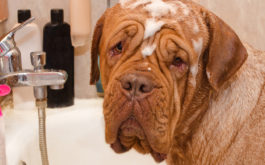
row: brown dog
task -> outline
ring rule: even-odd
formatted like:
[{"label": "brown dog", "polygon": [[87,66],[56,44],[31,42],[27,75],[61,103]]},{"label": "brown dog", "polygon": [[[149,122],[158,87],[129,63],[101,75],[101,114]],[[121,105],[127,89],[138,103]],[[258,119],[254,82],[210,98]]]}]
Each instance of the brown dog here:
[{"label": "brown dog", "polygon": [[112,8],[107,10],[97,23],[93,37],[92,50],[92,61],[91,84],[95,83],[99,78],[99,69],[97,63],[98,52],[100,55],[100,70],[103,87],[105,91],[104,104],[105,129],[106,141],[118,153],[122,153],[134,148],[141,153],[151,153],[156,161],[161,163],[165,158],[168,164],[193,164],[197,165],[216,164],[260,164],[265,164],[265,53],[255,50],[247,45],[243,45],[232,29],[219,18],[199,5],[189,0],[124,0]]}]

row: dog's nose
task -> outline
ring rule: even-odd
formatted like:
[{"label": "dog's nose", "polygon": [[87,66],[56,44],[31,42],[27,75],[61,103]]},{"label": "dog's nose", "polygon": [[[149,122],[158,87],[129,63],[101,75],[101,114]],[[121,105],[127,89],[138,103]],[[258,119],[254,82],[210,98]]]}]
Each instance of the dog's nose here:
[{"label": "dog's nose", "polygon": [[121,85],[124,90],[125,91],[132,96],[140,96],[144,94],[150,93],[153,89],[154,85],[150,79],[150,78],[147,77],[143,75],[135,74],[126,74],[128,75],[124,75],[121,79]]}]

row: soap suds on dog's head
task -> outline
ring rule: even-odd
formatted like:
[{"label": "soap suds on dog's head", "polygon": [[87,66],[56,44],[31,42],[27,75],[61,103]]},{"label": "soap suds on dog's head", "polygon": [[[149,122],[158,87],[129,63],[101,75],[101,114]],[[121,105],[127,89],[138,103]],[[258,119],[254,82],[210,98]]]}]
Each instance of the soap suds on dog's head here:
[{"label": "soap suds on dog's head", "polygon": [[207,71],[206,74],[208,79],[210,80],[211,78],[211,73]]},{"label": "soap suds on dog's head", "polygon": [[190,81],[190,82],[194,88],[195,86],[196,88],[196,76],[198,72],[198,66],[193,65],[192,67],[191,65],[190,71],[192,75],[192,77]]},{"label": "soap suds on dog's head", "polygon": [[154,51],[156,47],[156,44],[152,44],[154,45],[149,45],[144,48],[144,50],[143,48],[141,52],[143,57],[146,58],[147,56],[151,56]]},{"label": "soap suds on dog's head", "polygon": [[133,9],[141,5],[147,5],[144,8],[150,13],[152,17],[161,17],[167,14],[175,14],[176,12],[176,6],[173,4],[166,2],[165,2],[162,0],[140,0],[133,2],[135,3],[128,4],[126,7],[125,3],[126,4],[131,1],[129,0],[120,0],[120,5],[121,3],[122,7],[125,7]]},{"label": "soap suds on dog's head", "polygon": [[125,3],[126,5],[129,1],[130,3],[130,0],[119,0],[119,4],[120,3],[122,7],[126,7]]},{"label": "soap suds on dog's head", "polygon": [[203,38],[199,38],[198,41],[192,39],[192,41],[193,47],[195,51],[198,55],[199,56],[200,56],[203,46]]},{"label": "soap suds on dog's head", "polygon": [[145,8],[150,14],[153,17],[160,17],[164,16],[168,14],[176,14],[176,6],[172,5],[174,4],[167,3],[161,0],[152,0],[151,3],[146,5]]},{"label": "soap suds on dog's head", "polygon": [[196,84],[196,78],[198,71],[199,60],[202,52],[203,44],[203,38],[200,37],[198,40],[193,40],[192,38],[192,41],[193,47],[197,55],[198,55],[196,61],[195,60],[195,64],[192,65],[190,69],[190,71],[193,77],[192,78],[191,83],[195,88]]},{"label": "soap suds on dog's head", "polygon": [[156,32],[160,30],[161,28],[165,23],[162,21],[157,21],[153,18],[149,19],[147,19],[145,25],[144,39],[149,38],[147,37],[153,36]]},{"label": "soap suds on dog's head", "polygon": [[188,17],[190,10],[187,5],[183,3],[180,1],[176,1],[177,5],[178,3],[180,7],[183,11],[183,13],[186,17],[187,15]]},{"label": "soap suds on dog's head", "polygon": [[190,11],[189,7],[187,5],[180,1],[165,2],[162,0],[140,0],[129,3],[133,0],[119,0],[120,3],[123,8],[127,8],[134,9],[141,5],[145,5],[144,8],[147,12],[148,11],[153,18],[158,18],[169,14],[172,15],[176,14],[178,9],[181,9],[184,15],[187,16],[189,15]]},{"label": "soap suds on dog's head", "polygon": [[129,5],[128,8],[134,9],[135,8],[141,5],[146,4],[152,1],[150,0],[139,0]]},{"label": "soap suds on dog's head", "polygon": [[197,24],[196,19],[194,19],[193,28],[193,33],[195,34],[199,33],[200,29],[199,30],[199,25]]}]

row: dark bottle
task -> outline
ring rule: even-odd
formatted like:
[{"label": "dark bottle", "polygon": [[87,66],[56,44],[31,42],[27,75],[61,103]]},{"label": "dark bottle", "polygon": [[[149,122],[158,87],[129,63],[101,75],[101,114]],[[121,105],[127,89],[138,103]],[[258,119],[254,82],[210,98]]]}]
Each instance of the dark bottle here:
[{"label": "dark bottle", "polygon": [[63,9],[51,9],[51,22],[46,24],[44,28],[43,41],[43,49],[46,53],[46,64],[45,68],[50,69],[61,69],[66,71],[68,75],[68,78],[65,84],[63,89],[59,90],[52,90],[48,87],[48,100],[47,100],[49,108],[62,107],[70,106],[74,104],[74,49],[71,42],[70,33],[70,25],[64,22],[63,13]]}]

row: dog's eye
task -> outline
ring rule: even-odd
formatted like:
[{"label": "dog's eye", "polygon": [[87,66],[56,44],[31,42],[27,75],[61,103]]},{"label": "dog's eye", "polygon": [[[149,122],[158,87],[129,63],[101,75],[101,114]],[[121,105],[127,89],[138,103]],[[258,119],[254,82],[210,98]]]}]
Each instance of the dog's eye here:
[{"label": "dog's eye", "polygon": [[122,43],[120,42],[116,45],[115,49],[120,52],[122,51]]},{"label": "dog's eye", "polygon": [[173,63],[172,64],[177,67],[181,67],[184,63],[184,62],[181,58],[177,57],[173,60]]},{"label": "dog's eye", "polygon": [[169,68],[170,68],[170,69],[174,74],[175,72],[175,74],[177,78],[181,78],[187,71],[188,70],[188,66],[186,62],[181,58],[179,57],[175,57],[172,62]]},{"label": "dog's eye", "polygon": [[123,47],[122,42],[120,42],[116,45],[115,46],[111,51],[111,56],[113,56],[118,55],[122,53],[122,49]]}]

